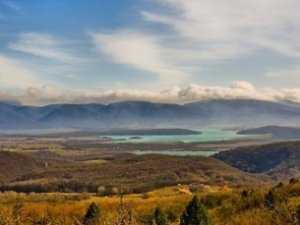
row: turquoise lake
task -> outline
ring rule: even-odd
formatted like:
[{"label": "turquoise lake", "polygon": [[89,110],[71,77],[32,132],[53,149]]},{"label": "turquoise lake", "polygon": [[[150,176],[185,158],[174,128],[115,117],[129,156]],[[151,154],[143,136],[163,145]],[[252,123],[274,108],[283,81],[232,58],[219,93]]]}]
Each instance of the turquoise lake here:
[{"label": "turquoise lake", "polygon": [[184,135],[140,135],[138,139],[134,139],[134,136],[130,136],[124,135],[120,136],[116,135],[110,136],[105,136],[112,139],[112,142],[117,143],[171,143],[182,142],[187,143],[204,142],[225,141],[237,139],[251,138],[248,136],[242,135],[238,135],[235,131],[227,130],[223,130],[210,129],[206,130],[201,130],[202,134]]},{"label": "turquoise lake", "polygon": [[139,150],[131,152],[137,155],[157,154],[167,155],[180,156],[203,156],[208,157],[213,155],[217,153],[219,152],[217,151],[212,150],[202,151],[196,151],[178,150],[169,150],[153,151],[149,150],[145,151],[146,150],[140,151]]},{"label": "turquoise lake", "polygon": [[[201,130],[202,134],[184,135],[139,135],[137,140],[135,136],[120,135],[122,136],[117,135],[101,137],[99,138],[107,138],[112,139],[112,143],[176,143],[180,142],[189,143],[198,143],[213,142],[234,140],[255,138],[256,136],[239,135],[236,131],[211,129],[207,129],[205,130]],[[130,152],[138,155],[155,154],[171,155],[178,156],[202,156],[209,157],[219,152],[212,149],[205,150],[193,151],[182,149],[178,149],[174,150],[170,149],[160,150],[159,151],[150,149],[150,150],[138,150]]]}]

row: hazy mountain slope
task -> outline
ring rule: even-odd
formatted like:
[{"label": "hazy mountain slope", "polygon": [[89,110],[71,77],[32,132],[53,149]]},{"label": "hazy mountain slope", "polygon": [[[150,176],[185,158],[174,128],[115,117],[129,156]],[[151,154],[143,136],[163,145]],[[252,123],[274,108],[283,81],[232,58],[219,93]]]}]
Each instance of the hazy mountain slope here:
[{"label": "hazy mountain slope", "polygon": [[288,179],[292,177],[299,177],[300,173],[300,142],[284,142],[278,143],[264,145],[260,146],[244,147],[239,148],[229,151],[217,153],[214,157],[225,162],[234,167],[242,170],[246,172],[255,173],[264,173],[269,175],[274,178],[279,179]]},{"label": "hazy mountain slope", "polygon": [[272,136],[273,138],[278,139],[293,139],[300,138],[300,128],[294,127],[290,127],[272,126],[265,126],[267,127],[263,127],[251,129],[242,130],[238,132],[239,134],[248,135],[262,135],[267,134]]},{"label": "hazy mountain slope", "polygon": [[13,105],[5,103],[0,103],[0,124],[1,128],[21,127],[26,126],[26,127],[30,127],[30,124],[33,123],[32,118],[33,117],[27,117],[23,110],[21,106]]},{"label": "hazy mountain slope", "polygon": [[213,101],[199,102],[193,103],[185,105],[190,110],[196,112],[204,112],[208,119],[210,124],[214,124],[225,125],[232,124],[233,122],[237,125],[254,126],[257,124],[265,125],[276,124],[293,124],[299,118],[300,114],[299,106],[291,105],[280,103],[264,101],[254,100],[211,100]]},{"label": "hazy mountain slope", "polygon": [[191,103],[183,105],[133,101],[114,103],[106,105],[98,104],[69,104],[51,105],[40,107],[24,106],[5,103],[0,103],[0,129],[24,129],[33,128],[37,129],[44,128],[85,128],[100,129],[123,128],[172,128],[176,127],[187,128],[198,128],[202,126],[263,126],[272,124],[277,125],[291,125],[300,124],[300,107],[297,105],[290,105],[281,103],[252,100],[214,100],[212,101],[207,101]]}]

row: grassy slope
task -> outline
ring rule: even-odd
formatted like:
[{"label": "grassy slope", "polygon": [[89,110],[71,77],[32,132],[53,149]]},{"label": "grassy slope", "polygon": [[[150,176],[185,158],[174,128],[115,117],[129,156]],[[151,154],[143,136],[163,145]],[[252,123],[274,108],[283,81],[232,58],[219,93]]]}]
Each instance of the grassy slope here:
[{"label": "grassy slope", "polygon": [[[203,203],[208,209],[210,217],[215,225],[280,225],[297,224],[295,214],[297,207],[300,203],[300,182],[293,182],[293,183],[277,186],[272,188],[273,192],[277,199],[274,203],[274,208],[268,207],[265,200],[270,188],[265,186],[255,189],[221,189],[216,187],[213,189],[194,192],[190,192],[187,186],[180,186],[165,188],[142,194],[125,195],[123,200],[125,209],[130,210],[132,216],[137,223],[133,224],[144,225],[151,224],[151,217],[156,207],[160,207],[168,216],[170,224],[178,225],[183,210],[194,194],[198,195]],[[30,222],[24,223],[30,225],[37,224],[42,218],[48,222],[56,221],[56,224],[71,225],[78,224],[74,221],[80,221],[83,217],[89,205],[94,202],[101,207],[101,224],[116,224],[116,220],[120,209],[120,200],[119,196],[102,197],[84,194],[44,194],[18,195],[11,192],[0,194],[0,219],[5,218],[12,220],[16,216]],[[21,210],[15,211],[16,203],[19,203]],[[16,225],[21,223],[11,223],[9,224]]]},{"label": "grassy slope", "polygon": [[[198,157],[181,157],[157,155],[138,156],[128,155],[118,155],[102,163],[87,163],[79,161],[68,162],[55,160],[55,164],[51,163],[49,167],[41,169],[35,163],[29,164],[30,160],[19,160],[19,164],[23,167],[32,167],[20,174],[16,172],[14,179],[19,181],[10,184],[16,186],[33,184],[38,185],[41,180],[49,186],[47,190],[56,191],[66,191],[68,188],[71,191],[82,191],[84,186],[89,187],[88,191],[95,191],[99,186],[112,187],[118,187],[122,186],[131,192],[141,192],[159,187],[170,186],[178,184],[193,184],[197,185],[201,184],[210,185],[241,185],[251,183],[257,183],[258,181],[255,177],[233,168],[218,160],[212,158]],[[6,165],[13,165],[14,157],[19,156],[17,153],[9,153],[11,156],[11,164],[9,158],[6,159]],[[43,154],[43,162],[46,154]],[[33,155],[37,158],[37,153]],[[2,169],[5,170],[5,165]],[[24,161],[25,165],[22,165]]]}]

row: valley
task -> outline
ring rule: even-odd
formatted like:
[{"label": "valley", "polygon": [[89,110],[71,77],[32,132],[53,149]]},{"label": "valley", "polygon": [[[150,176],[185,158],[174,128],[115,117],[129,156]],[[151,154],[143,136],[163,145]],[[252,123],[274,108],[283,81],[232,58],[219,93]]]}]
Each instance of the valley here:
[{"label": "valley", "polygon": [[[169,224],[178,224],[186,205],[196,196],[200,199],[201,203],[207,210],[207,215],[215,225],[274,225],[293,224],[298,220],[294,213],[300,208],[300,183],[298,179],[300,172],[298,151],[300,142],[280,142],[268,139],[242,139],[225,141],[186,143],[114,143],[91,137],[51,136],[30,136],[15,135],[0,137],[0,175],[0,222],[6,225],[16,225],[20,223],[28,225],[45,224],[73,225],[82,224],[89,208],[94,203],[102,212],[94,218],[100,223],[117,224],[122,220],[125,224],[151,224],[155,217],[155,211],[159,208]],[[198,156],[185,156],[167,155],[160,152],[167,148],[198,152],[216,149],[218,153],[210,157]],[[153,151],[144,155],[134,154],[139,148],[141,152],[153,149]]]},{"label": "valley", "polygon": [[[0,169],[0,174],[3,174],[2,183],[0,190],[7,191],[12,190],[24,192],[97,192],[97,188],[101,186],[112,189],[122,185],[127,188],[129,193],[141,192],[157,188],[181,184],[207,185],[212,184],[236,186],[258,181],[256,177],[237,170],[218,160],[204,156],[211,151],[223,150],[242,142],[241,140],[237,142],[233,141],[226,142],[204,143],[117,143],[104,142],[100,139],[91,139],[83,140],[63,138],[27,137],[4,137],[0,142],[2,158],[5,162]],[[198,156],[185,155],[184,157],[176,156],[178,152],[185,153],[198,153]],[[20,169],[14,167],[18,159],[20,163]],[[170,155],[164,154],[164,149],[169,149]],[[11,168],[16,172],[5,175]],[[26,162],[23,166],[22,160]]]},{"label": "valley", "polygon": [[[102,212],[92,216],[93,224],[154,225],[158,218],[164,218],[165,225],[178,225],[183,217],[185,208],[192,203],[201,205],[205,210],[204,217],[216,225],[295,225],[300,219],[297,215],[300,205],[300,145],[297,127],[279,126],[250,126],[246,123],[234,124],[235,126],[177,128],[172,121],[173,127],[163,127],[145,128],[143,123],[140,128],[134,127],[122,128],[122,122],[116,127],[95,129],[90,126],[84,128],[71,126],[61,123],[62,127],[52,130],[48,125],[44,127],[25,127],[17,132],[8,128],[0,134],[0,224],[7,225],[91,225],[85,222],[90,210]],[[69,106],[74,110],[82,106]],[[76,114],[81,121],[86,119]],[[142,103],[130,103],[136,106]],[[203,120],[198,118],[198,122]]]}]

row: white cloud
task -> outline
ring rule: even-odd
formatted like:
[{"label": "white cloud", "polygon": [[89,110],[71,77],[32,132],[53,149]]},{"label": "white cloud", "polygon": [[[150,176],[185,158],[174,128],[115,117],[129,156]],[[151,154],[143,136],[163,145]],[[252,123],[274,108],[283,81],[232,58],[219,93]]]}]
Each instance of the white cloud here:
[{"label": "white cloud", "polygon": [[8,47],[13,50],[18,51],[36,56],[50,59],[66,63],[71,63],[79,60],[71,54],[63,45],[64,45],[63,41],[59,40],[59,39],[47,34],[35,33],[21,33],[19,39],[15,42],[11,42]]},{"label": "white cloud", "polygon": [[[12,96],[26,103],[40,104],[50,102],[105,102],[127,100],[149,100],[163,102],[182,102],[211,99],[252,98],[270,100],[286,100],[300,102],[300,91],[296,89],[288,89],[256,88],[250,83],[243,81],[236,81],[229,87],[214,87],[195,84],[183,86],[189,79],[190,75],[201,75],[203,67],[207,67],[214,63],[226,62],[235,63],[234,61],[259,51],[271,51],[282,56],[298,59],[300,55],[300,0],[229,0],[225,1],[213,0],[154,0],[161,9],[149,11],[141,10],[141,20],[139,26],[114,30],[110,32],[94,32],[90,35],[98,52],[114,63],[126,65],[139,70],[154,74],[166,85],[181,85],[160,91],[131,89],[101,91],[97,90],[68,90],[51,86],[35,85],[40,82],[36,73],[27,66],[20,62],[0,55],[0,81],[2,86],[12,86],[22,89],[22,95]],[[57,61],[49,67],[42,65],[44,72],[53,75],[52,71],[63,74],[70,77],[80,69],[73,64],[78,60],[72,53],[74,49],[69,48],[65,41],[48,34],[34,33],[22,33],[17,40],[9,45],[10,49],[35,56]],[[300,73],[300,67],[267,72],[265,76],[274,78],[290,77],[297,78]],[[58,62],[63,62],[61,69],[53,65]],[[70,71],[65,71],[65,63],[70,64]],[[146,23],[155,26],[140,26]],[[5,93],[1,93],[7,97],[12,95]]]},{"label": "white cloud", "polygon": [[184,103],[198,101],[204,101],[218,99],[253,99],[271,101],[286,101],[300,103],[300,89],[288,89],[256,88],[251,84],[245,81],[234,81],[229,87],[213,86],[206,86],[195,84],[191,84],[187,86],[181,87],[176,86],[158,91],[141,89],[99,90],[92,89],[84,90],[75,90],[62,88],[48,85],[31,87],[20,89],[21,91],[13,93],[4,91],[0,92],[0,100],[18,101],[27,104],[42,105],[52,103],[107,103],[132,100],[137,101],[146,101],[170,103]]},{"label": "white cloud", "polygon": [[253,92],[256,90],[254,86],[250,83],[246,81],[234,81],[231,86],[232,89],[238,89],[246,91]]},{"label": "white cloud", "polygon": [[[156,0],[160,4],[170,7],[163,13],[142,12],[142,14],[147,21],[165,24],[174,30],[176,34],[186,39],[186,41],[195,41],[198,45],[205,44],[204,51],[210,52],[210,48],[214,46],[228,46],[234,50],[235,54],[251,52],[256,49],[266,48],[284,55],[295,57],[299,57],[300,47],[298,40],[300,35],[300,16],[298,12],[300,8],[300,2],[296,0],[255,0],[251,1],[243,0],[231,0],[227,1],[209,0]],[[229,51],[229,56],[235,56]]]},{"label": "white cloud", "polygon": [[2,87],[19,88],[24,88],[26,87],[40,85],[41,83],[36,74],[25,65],[21,62],[11,58],[9,58],[3,55],[0,55],[0,84]]},{"label": "white cloud", "polygon": [[177,97],[177,101],[182,102],[198,101],[202,101],[216,99],[251,99],[270,100],[274,100],[272,96],[266,95],[264,90],[258,90],[251,84],[245,81],[234,81],[230,87],[210,86],[203,86],[195,84],[192,84],[187,87],[180,89],[176,95]]},{"label": "white cloud", "polygon": [[226,1],[212,0],[154,0],[160,9],[151,11],[141,10],[141,17],[143,21],[154,25],[164,25],[158,28],[145,32],[145,28],[133,27],[114,31],[108,34],[100,33],[95,33],[93,37],[99,52],[109,55],[114,62],[129,65],[133,67],[154,73],[167,80],[182,79],[178,83],[192,75],[201,75],[202,69],[213,63],[232,61],[251,55],[258,51],[268,50],[276,54],[294,58],[300,58],[300,45],[299,41],[300,35],[300,0],[230,0]]},{"label": "white cloud", "polygon": [[131,31],[120,31],[108,34],[100,33],[95,33],[91,35],[95,44],[100,53],[103,53],[109,56],[115,63],[128,65],[138,69],[146,71],[157,74],[163,81],[180,80],[186,75],[184,71],[179,68],[178,65],[173,64],[173,62],[169,61],[167,55],[168,53],[166,48],[162,48],[159,42],[159,40],[150,35],[145,34]]}]

